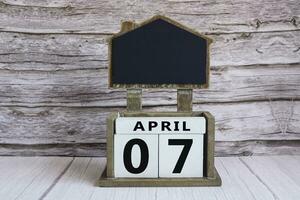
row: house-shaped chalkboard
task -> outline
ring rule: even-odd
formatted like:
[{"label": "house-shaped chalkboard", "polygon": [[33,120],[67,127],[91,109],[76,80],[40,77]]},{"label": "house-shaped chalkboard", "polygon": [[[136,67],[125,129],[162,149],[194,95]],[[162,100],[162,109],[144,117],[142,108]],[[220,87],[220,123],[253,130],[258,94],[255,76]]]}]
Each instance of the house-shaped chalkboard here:
[{"label": "house-shaped chalkboard", "polygon": [[156,16],[140,24],[134,24],[128,30],[124,29],[119,33],[113,36],[109,43],[110,48],[109,76],[109,86],[115,88],[191,88],[207,88],[209,81],[209,46],[212,40],[211,39],[176,22],[164,16]]}]

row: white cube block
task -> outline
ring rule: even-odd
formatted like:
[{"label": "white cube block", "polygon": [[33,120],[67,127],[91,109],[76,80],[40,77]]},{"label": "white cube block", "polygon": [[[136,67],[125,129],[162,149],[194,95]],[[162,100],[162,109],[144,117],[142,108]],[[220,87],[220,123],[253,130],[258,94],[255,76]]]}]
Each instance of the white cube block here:
[{"label": "white cube block", "polygon": [[206,132],[206,119],[203,117],[120,117],[116,119],[116,134],[174,134],[181,134],[185,133],[190,134],[202,134]]},{"label": "white cube block", "polygon": [[203,177],[203,135],[197,134],[182,134],[180,135],[159,135],[159,177]]},{"label": "white cube block", "polygon": [[151,178],[158,177],[158,135],[120,135],[114,134],[114,169],[115,177],[140,177]]}]

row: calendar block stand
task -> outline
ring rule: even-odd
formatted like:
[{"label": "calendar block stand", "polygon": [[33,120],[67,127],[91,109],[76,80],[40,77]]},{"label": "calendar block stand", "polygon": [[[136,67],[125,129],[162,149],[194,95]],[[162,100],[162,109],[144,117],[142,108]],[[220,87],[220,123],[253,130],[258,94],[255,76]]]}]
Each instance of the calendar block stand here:
[{"label": "calendar block stand", "polygon": [[[178,112],[142,112],[141,99],[141,92],[138,91],[128,90],[127,107],[128,111],[117,113],[112,113],[107,120],[107,165],[98,183],[99,186],[106,187],[157,187],[164,186],[168,187],[183,186],[221,186],[221,179],[214,165],[215,123],[214,117],[208,112],[192,112],[192,106],[187,105],[191,105],[192,97],[186,94],[192,94],[192,89],[183,89],[178,91],[178,102],[177,106]],[[119,117],[205,117],[207,123],[206,128],[206,133],[204,136],[204,160],[203,165],[204,176],[200,178],[114,178],[114,148],[115,120]]]},{"label": "calendar block stand", "polygon": [[[109,88],[127,88],[127,111],[112,113],[107,120],[107,166],[98,182],[98,186],[105,187],[157,187],[164,186],[168,187],[179,186],[220,186],[222,181],[214,165],[215,127],[214,117],[208,112],[193,112],[192,107],[193,89],[209,88],[209,46],[213,40],[164,16],[157,15],[140,24],[128,21],[122,23],[121,31],[113,36],[109,41]],[[142,88],[170,88],[177,89],[177,112],[143,112],[142,107]],[[141,120],[148,121],[147,132],[142,128],[144,135],[136,133],[139,128],[138,123],[142,124]],[[181,152],[176,159],[176,166],[174,162],[174,155],[178,153],[176,145],[183,145]],[[152,128],[158,126],[158,122],[152,119],[160,120],[160,129],[155,132]],[[140,148],[139,155],[133,149],[135,145]],[[134,163],[140,159],[140,165],[135,168]],[[186,128],[188,122],[194,125]],[[179,122],[183,124],[179,130]],[[136,120],[133,127],[131,122]],[[123,120],[123,124],[118,123]]]}]

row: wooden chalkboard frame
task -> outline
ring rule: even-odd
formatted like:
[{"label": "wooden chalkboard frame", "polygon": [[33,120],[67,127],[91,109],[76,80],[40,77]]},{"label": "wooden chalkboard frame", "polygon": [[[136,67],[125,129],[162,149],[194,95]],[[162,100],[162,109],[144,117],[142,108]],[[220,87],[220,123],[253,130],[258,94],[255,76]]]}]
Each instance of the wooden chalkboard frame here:
[{"label": "wooden chalkboard frame", "polygon": [[[109,37],[108,43],[109,51],[108,49],[109,65],[108,69],[109,73],[108,84],[110,88],[161,88],[184,89],[193,89],[208,88],[209,86],[210,63],[210,45],[213,41],[212,39],[206,36],[175,21],[165,16],[159,15],[157,15],[139,24],[137,24],[133,22],[123,22],[121,31],[120,32],[115,34],[110,38]],[[206,40],[207,44],[206,69],[206,82],[203,84],[120,84],[112,83],[112,41],[113,39],[125,34],[136,29],[156,20],[161,19],[166,21],[180,28]],[[126,23],[130,25],[132,25],[130,27],[126,27]]]}]

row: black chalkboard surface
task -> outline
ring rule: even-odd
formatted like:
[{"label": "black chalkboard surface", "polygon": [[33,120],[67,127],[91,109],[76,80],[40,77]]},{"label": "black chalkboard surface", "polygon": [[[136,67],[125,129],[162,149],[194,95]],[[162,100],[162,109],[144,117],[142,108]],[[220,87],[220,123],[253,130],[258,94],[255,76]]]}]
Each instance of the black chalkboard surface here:
[{"label": "black chalkboard surface", "polygon": [[158,18],[124,34],[112,38],[111,42],[110,75],[110,86],[114,87],[114,85],[123,86],[138,85],[142,87],[165,87],[170,86],[179,87],[185,85],[192,85],[196,87],[206,87],[208,83],[208,39],[173,24],[169,21],[162,18]]}]

